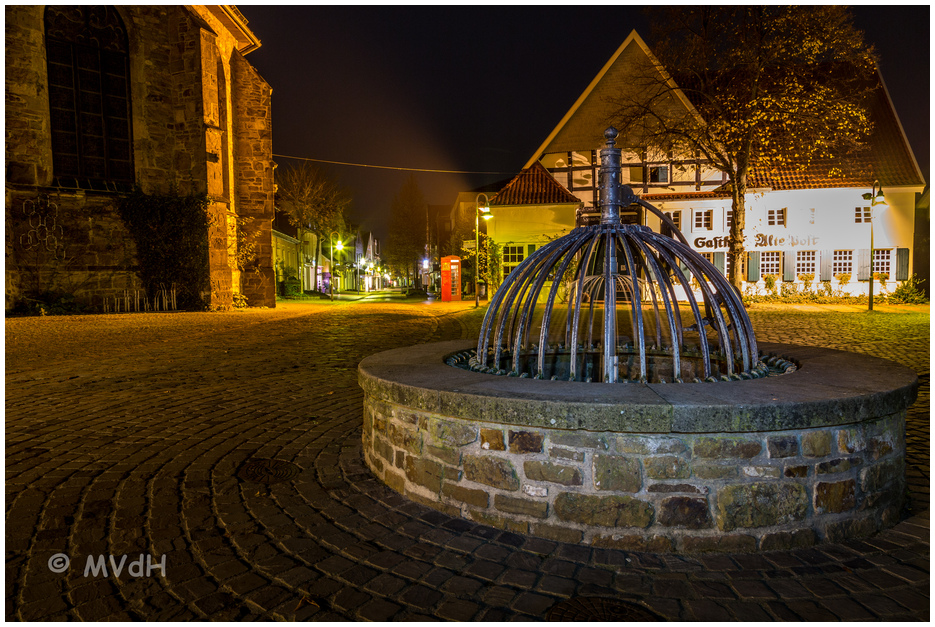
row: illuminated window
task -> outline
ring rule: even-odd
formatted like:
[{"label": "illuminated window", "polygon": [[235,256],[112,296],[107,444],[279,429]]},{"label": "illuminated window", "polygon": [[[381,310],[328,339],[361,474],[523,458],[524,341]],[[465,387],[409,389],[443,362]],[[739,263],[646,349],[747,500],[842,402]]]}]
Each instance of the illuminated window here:
[{"label": "illuminated window", "polygon": [[760,256],[760,270],[762,275],[780,275],[782,271],[782,256],[780,251],[770,251],[768,252],[762,252]]},{"label": "illuminated window", "polygon": [[769,226],[786,226],[786,208],[781,208],[779,209],[769,209],[767,213],[767,222]]},{"label": "illuminated window", "polygon": [[832,269],[832,275],[835,275],[843,273],[852,273],[853,269],[853,250],[833,250]]},{"label": "illuminated window", "polygon": [[51,6],[46,9],[45,18],[51,141],[54,175],[58,177],[73,177],[87,180],[132,182],[134,178],[131,149],[130,91],[127,36],[121,19],[113,7],[93,6]]},{"label": "illuminated window", "polygon": [[892,249],[886,249],[880,250],[874,250],[873,265],[873,273],[885,273],[890,275],[891,271],[891,257]]},{"label": "illuminated window", "polygon": [[713,214],[713,210],[696,210],[694,213],[694,230],[712,230]]},{"label": "illuminated window", "polygon": [[521,246],[504,246],[502,256],[503,254],[503,263],[516,264],[520,263],[524,257],[524,247],[520,245]]},{"label": "illuminated window", "polygon": [[816,251],[798,251],[796,255],[796,275],[803,274],[815,274],[816,270]]},{"label": "illuminated window", "polygon": [[855,207],[855,223],[869,223],[871,220],[871,207]]},{"label": "illuminated window", "polygon": [[707,252],[709,253],[701,253],[702,258],[703,257],[709,262],[713,264],[714,262],[714,253]]},{"label": "illuminated window", "polygon": [[524,257],[525,247],[521,245],[514,245],[512,246],[504,246],[502,252],[502,258],[503,270],[504,276],[508,274],[523,261]]}]

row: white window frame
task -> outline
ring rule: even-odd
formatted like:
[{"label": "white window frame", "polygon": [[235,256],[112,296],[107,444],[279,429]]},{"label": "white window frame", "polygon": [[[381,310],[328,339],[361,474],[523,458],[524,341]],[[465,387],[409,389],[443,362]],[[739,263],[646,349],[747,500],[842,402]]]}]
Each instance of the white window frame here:
[{"label": "white window frame", "polygon": [[[781,251],[764,251],[760,253],[760,271],[761,275],[773,275],[782,276],[782,260],[783,256]],[[773,268],[776,267],[774,272],[768,270]]]},{"label": "white window frame", "polygon": [[696,210],[693,210],[693,232],[698,231],[708,231],[713,230],[713,210],[709,209],[700,209]]},{"label": "white window frame", "polygon": [[889,278],[893,278],[892,265],[893,249],[874,249],[872,265],[872,271],[874,274],[879,273],[887,273]]},{"label": "white window frame", "polygon": [[871,207],[855,207],[855,223],[870,223],[872,218]]},{"label": "white window frame", "polygon": [[854,266],[854,250],[834,250],[832,254],[832,277],[842,273],[853,274]]},{"label": "white window frame", "polygon": [[504,245],[502,251],[502,265],[504,277],[508,274],[525,260],[526,254],[527,246],[523,244],[512,244],[508,245]]},{"label": "white window frame", "polygon": [[787,222],[787,208],[781,208],[777,209],[767,209],[767,222],[768,226],[781,226],[785,227]]},{"label": "white window frame", "polygon": [[795,266],[795,276],[797,277],[802,274],[811,274],[817,276],[818,272],[818,267],[819,255],[818,251],[812,250],[806,250],[804,251],[796,251]]}]

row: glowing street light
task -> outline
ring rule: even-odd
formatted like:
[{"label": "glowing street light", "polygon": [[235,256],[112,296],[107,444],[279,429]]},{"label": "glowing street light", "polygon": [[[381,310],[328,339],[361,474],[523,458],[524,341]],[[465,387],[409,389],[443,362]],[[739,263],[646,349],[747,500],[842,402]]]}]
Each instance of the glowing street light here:
[{"label": "glowing street light", "polygon": [[334,249],[336,245],[339,252],[343,250],[343,243],[339,238],[335,244],[334,236],[340,234],[334,230],[329,237],[331,245],[331,265],[330,296],[330,300],[334,301],[334,283],[335,279],[334,256]]},{"label": "glowing street light", "polygon": [[884,198],[884,194],[882,188],[876,179],[873,184],[871,193],[862,194],[862,199],[871,201],[870,212],[870,265],[869,290],[868,311],[873,311],[874,270],[874,248],[873,227],[874,207],[880,207],[885,210],[888,206]]},{"label": "glowing street light", "polygon": [[[488,220],[492,218],[489,206],[489,199],[486,194],[480,193],[475,200],[475,253],[474,276],[475,308],[479,307],[479,292],[478,288],[479,270],[479,219],[483,213],[483,220]],[[481,207],[480,199],[483,195],[484,203]]]}]

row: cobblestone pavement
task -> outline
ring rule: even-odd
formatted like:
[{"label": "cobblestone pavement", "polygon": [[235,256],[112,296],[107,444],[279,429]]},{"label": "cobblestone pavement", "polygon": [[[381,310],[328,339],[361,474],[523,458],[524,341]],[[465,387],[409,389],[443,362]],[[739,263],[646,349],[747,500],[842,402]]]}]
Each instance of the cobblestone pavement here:
[{"label": "cobblestone pavement", "polygon": [[[375,481],[360,459],[361,400],[356,370],[360,358],[387,348],[476,335],[480,314],[466,304],[336,302],[286,305],[270,310],[224,313],[136,314],[6,320],[6,616],[8,620],[248,620],[544,620],[554,604],[573,597],[596,596],[631,601],[669,620],[929,620],[929,549],[928,312],[868,314],[755,309],[751,313],[761,339],[851,349],[891,358],[917,369],[925,384],[909,421],[912,516],[893,529],[867,540],[758,555],[711,554],[688,557],[595,549],[520,536],[447,516],[410,502]],[[294,478],[266,486],[237,478],[244,461],[257,458],[284,460],[302,469]],[[109,571],[84,574],[88,556],[114,555]],[[51,571],[54,554],[69,556],[71,567],[59,574]],[[165,570],[142,568],[144,554],[157,566],[165,555]]]}]

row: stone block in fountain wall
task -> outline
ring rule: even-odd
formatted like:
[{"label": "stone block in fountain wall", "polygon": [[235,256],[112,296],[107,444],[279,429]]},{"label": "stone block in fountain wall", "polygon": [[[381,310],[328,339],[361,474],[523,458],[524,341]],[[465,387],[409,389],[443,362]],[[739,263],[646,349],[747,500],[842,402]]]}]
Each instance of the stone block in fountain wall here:
[{"label": "stone block in fountain wall", "polygon": [[[653,552],[762,551],[799,547],[871,534],[897,522],[905,494],[905,409],[915,399],[915,374],[892,364],[879,390],[868,390],[865,382],[848,392],[846,378],[832,379],[840,407],[861,407],[857,412],[810,417],[806,427],[733,431],[723,427],[736,420],[726,409],[712,412],[723,424],[698,432],[639,432],[622,423],[617,430],[606,429],[607,419],[598,415],[595,424],[569,429],[571,393],[598,398],[594,402],[609,415],[622,411],[607,398],[615,393],[618,406],[625,406],[629,390],[648,386],[663,394],[679,386],[596,385],[584,383],[520,380],[468,372],[439,365],[458,343],[442,343],[380,354],[361,363],[360,376],[365,393],[364,448],[367,465],[389,487],[418,502],[475,522],[554,540]],[[704,391],[709,404],[721,402],[726,408],[757,397],[767,381],[770,393],[777,385],[789,385],[784,406],[796,404],[795,373],[774,379],[692,384]],[[834,367],[875,358],[809,349],[809,357],[827,378],[833,376]],[[677,408],[663,396],[655,406],[642,405],[638,415],[670,420]],[[777,415],[773,405],[763,423],[770,427],[796,421]],[[814,399],[817,380],[803,363],[801,380],[810,382],[808,396]],[[440,399],[443,393],[469,389],[463,402]],[[441,409],[470,406],[470,417]],[[797,417],[808,413],[808,399],[793,410]],[[542,411],[555,396],[556,418]],[[380,357],[390,353],[394,366],[383,368]],[[748,406],[742,408],[747,420],[758,412]],[[426,387],[423,394],[412,389],[413,380]],[[411,369],[399,368],[399,360],[413,364]],[[866,410],[875,407],[884,409],[880,416]],[[495,402],[484,401],[485,386]],[[508,413],[499,410],[507,403],[513,404]],[[792,358],[796,347],[787,347]]]}]

